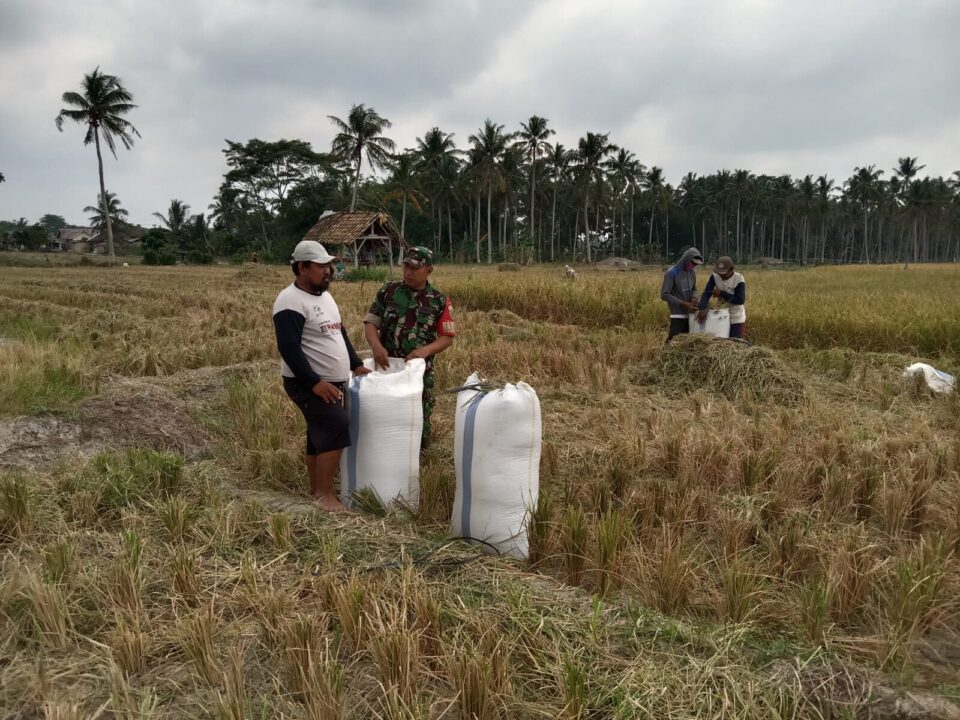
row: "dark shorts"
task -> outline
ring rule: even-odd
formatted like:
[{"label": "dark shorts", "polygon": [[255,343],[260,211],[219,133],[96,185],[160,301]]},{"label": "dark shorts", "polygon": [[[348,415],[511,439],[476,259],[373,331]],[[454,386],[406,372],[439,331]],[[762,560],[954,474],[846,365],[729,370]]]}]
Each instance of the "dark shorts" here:
[{"label": "dark shorts", "polygon": [[[306,454],[313,456],[351,446],[349,428],[349,417],[342,403],[328,403],[314,394],[311,389],[291,378],[283,377],[284,390],[302,413],[307,423],[306,440]],[[345,383],[331,383],[335,386],[345,392]]]},{"label": "dark shorts", "polygon": [[736,324],[731,324],[730,329],[729,337],[743,339],[744,337],[745,323],[734,323]]},{"label": "dark shorts", "polygon": [[689,318],[670,318],[669,332],[667,340],[668,342],[675,336],[679,334],[685,334],[689,333]]}]

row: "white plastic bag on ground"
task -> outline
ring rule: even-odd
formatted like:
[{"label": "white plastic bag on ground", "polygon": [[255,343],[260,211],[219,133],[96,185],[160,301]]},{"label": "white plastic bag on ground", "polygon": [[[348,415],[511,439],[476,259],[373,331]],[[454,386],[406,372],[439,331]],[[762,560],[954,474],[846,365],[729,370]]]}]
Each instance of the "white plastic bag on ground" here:
[{"label": "white plastic bag on ground", "polygon": [[956,378],[949,374],[938,370],[928,364],[922,363],[914,363],[905,368],[903,373],[904,377],[910,377],[920,373],[923,376],[926,384],[930,390],[941,394],[951,392],[955,389],[956,383]]},{"label": "white plastic bag on ground", "polygon": [[[494,546],[503,554],[519,558],[528,557],[528,519],[539,498],[539,468],[542,444],[541,409],[536,392],[526,383],[521,382],[492,392],[465,390],[458,393],[455,423],[455,443],[456,489],[451,526],[452,535],[482,540]],[[480,380],[475,372],[467,379],[465,386],[476,385]]]},{"label": "white plastic bag on ground", "polygon": [[697,319],[697,313],[691,313],[689,324],[691,334],[706,334],[724,338],[728,338],[730,333],[730,315],[728,307],[709,310],[705,321],[702,325]]},{"label": "white plastic bag on ground", "polygon": [[350,418],[351,447],[346,449],[341,457],[341,498],[345,505],[351,504],[353,493],[369,487],[385,505],[397,500],[415,507],[419,497],[419,454],[423,423],[422,397],[425,362],[421,358],[407,362],[391,357],[388,370],[376,370],[372,359],[365,360],[364,365],[374,371],[366,375],[352,377],[347,388],[347,408]]}]

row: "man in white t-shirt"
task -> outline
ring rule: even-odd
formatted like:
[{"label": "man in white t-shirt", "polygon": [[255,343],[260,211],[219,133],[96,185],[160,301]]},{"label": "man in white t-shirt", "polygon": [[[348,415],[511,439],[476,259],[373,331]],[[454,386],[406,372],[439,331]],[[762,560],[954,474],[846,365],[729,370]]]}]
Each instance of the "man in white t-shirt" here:
[{"label": "man in white t-shirt", "polygon": [[273,307],[273,318],[285,391],[304,416],[307,426],[305,462],[310,480],[311,493],[322,508],[331,512],[344,509],[334,490],[333,482],[343,448],[350,446],[349,419],[343,403],[345,387],[352,371],[356,376],[369,373],[354,351],[341,319],[339,308],[328,290],[332,276],[334,259],[319,242],[304,240],[294,248],[291,267],[296,279],[278,295]]},{"label": "man in white t-shirt", "polygon": [[702,324],[706,321],[708,306],[711,298],[717,298],[729,306],[730,320],[729,338],[745,339],[745,328],[746,314],[744,306],[746,301],[745,281],[742,275],[735,271],[734,261],[728,256],[722,256],[717,261],[699,302],[698,322]]}]

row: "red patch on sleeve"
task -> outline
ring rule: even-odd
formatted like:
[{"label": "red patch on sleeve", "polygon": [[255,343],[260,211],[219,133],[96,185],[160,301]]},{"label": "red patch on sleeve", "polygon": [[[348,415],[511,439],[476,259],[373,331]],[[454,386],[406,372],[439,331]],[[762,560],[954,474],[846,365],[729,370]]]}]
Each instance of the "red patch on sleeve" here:
[{"label": "red patch on sleeve", "polygon": [[452,305],[448,297],[443,311],[437,323],[437,331],[438,335],[453,337],[456,336],[455,322],[452,315]]}]

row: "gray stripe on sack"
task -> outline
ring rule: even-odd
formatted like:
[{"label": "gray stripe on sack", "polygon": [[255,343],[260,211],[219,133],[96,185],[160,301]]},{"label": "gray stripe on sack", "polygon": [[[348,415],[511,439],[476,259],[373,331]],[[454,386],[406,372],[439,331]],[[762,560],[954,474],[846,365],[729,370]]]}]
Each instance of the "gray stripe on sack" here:
[{"label": "gray stripe on sack", "polygon": [[472,468],[474,444],[476,413],[480,403],[485,396],[485,393],[478,393],[469,403],[465,420],[462,462],[463,476],[463,495],[461,511],[461,535],[465,537],[471,537],[470,522],[470,517],[472,502]]},{"label": "gray stripe on sack", "polygon": [[350,436],[351,444],[347,452],[347,500],[351,505],[353,496],[357,489],[357,460],[359,433],[360,387],[362,376],[356,378],[349,384],[350,407]]}]

